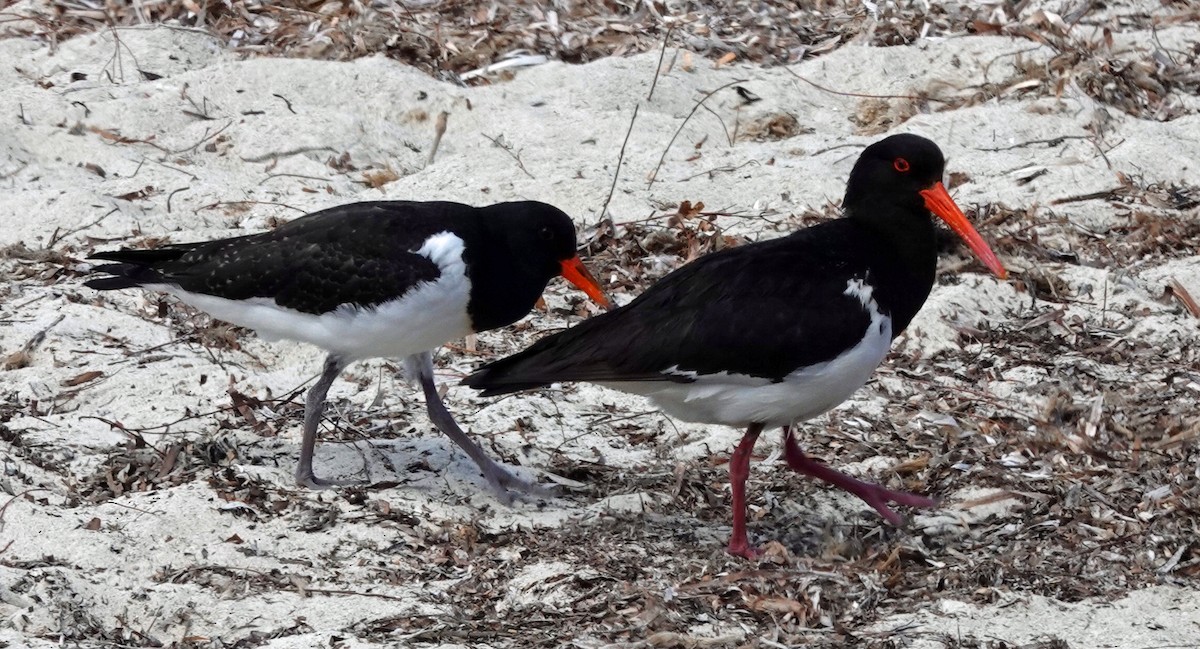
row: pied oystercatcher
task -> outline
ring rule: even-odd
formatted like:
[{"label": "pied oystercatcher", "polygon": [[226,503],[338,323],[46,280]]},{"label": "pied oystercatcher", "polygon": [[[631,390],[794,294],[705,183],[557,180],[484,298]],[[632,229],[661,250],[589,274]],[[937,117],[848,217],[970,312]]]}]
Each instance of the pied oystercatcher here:
[{"label": "pied oystercatcher", "polygon": [[845,217],[800,230],[786,237],[728,249],[699,258],[666,276],[630,303],[541,340],[522,352],[486,365],[463,382],[488,396],[568,381],[586,381],[649,397],[661,410],[682,420],[748,427],[731,458],[733,529],[728,552],[751,559],[757,552],[746,539],[745,487],[753,445],[764,427],[783,427],[786,461],[795,470],[855,494],[895,525],[903,521],[886,503],[926,507],[936,501],[854,479],[804,455],[789,427],[833,408],[862,386],[887,354],[891,341],[908,325],[930,293],[936,274],[936,241],[930,211],[946,222],[998,278],[1007,272],[943,187],[944,158],[938,146],[925,138],[902,133],[867,146],[851,172],[843,204]]},{"label": "pied oystercatcher", "polygon": [[533,201],[504,203],[478,208],[450,202],[380,201],[342,205],[306,215],[269,232],[203,242],[95,253],[91,258],[115,262],[92,269],[111,276],[89,280],[85,285],[100,290],[140,287],[165,292],[221,320],[254,329],[267,340],[286,338],[311,343],[329,352],[321,376],[307,395],[301,454],[294,477],[301,486],[323,487],[341,483],[315,477],[312,466],[317,429],[327,391],[340,372],[353,361],[376,357],[403,357],[406,373],[421,383],[431,421],[473,459],[503,502],[512,501],[506,487],[537,493],[541,489],[514,476],[493,461],[458,427],[440,399],[434,383],[431,350],[468,334],[504,326],[522,318],[533,306],[551,278],[560,274],[606,308],[608,299],[577,256],[575,231],[571,218],[553,206]]}]

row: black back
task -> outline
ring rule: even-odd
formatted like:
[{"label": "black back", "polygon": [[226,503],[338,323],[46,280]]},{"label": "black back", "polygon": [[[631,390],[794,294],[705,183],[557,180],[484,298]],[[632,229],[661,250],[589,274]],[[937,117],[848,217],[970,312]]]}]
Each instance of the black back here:
[{"label": "black back", "polygon": [[[464,382],[493,395],[561,381],[690,381],[689,374],[702,375],[725,371],[777,381],[798,368],[833,359],[863,338],[871,318],[857,296],[845,294],[850,279],[875,279],[871,259],[882,247],[855,221],[840,219],[803,230],[784,238],[722,251],[698,259],[668,275],[627,305],[585,321],[564,332],[542,339],[526,350],[488,365]],[[881,312],[887,314],[905,307],[875,293]]]},{"label": "black back", "polygon": [[[940,180],[945,165],[940,150],[924,137],[892,136],[867,148],[853,169],[844,203],[846,218],[804,229],[784,238],[721,251],[696,260],[663,278],[631,303],[539,341],[526,350],[488,365],[463,382],[492,395],[563,381],[690,381],[692,376],[728,372],[778,381],[796,369],[830,360],[857,344],[865,335],[871,317],[858,297],[846,294],[849,281],[858,279],[870,285],[880,312],[891,319],[893,338],[909,324],[931,291],[936,265],[934,227],[919,191]],[[900,172],[895,160],[904,157]]]},{"label": "black back", "polygon": [[433,235],[449,231],[464,241],[463,257],[472,286],[469,313],[476,331],[507,325],[527,313],[550,279],[561,272],[560,261],[575,256],[575,230],[569,217],[552,206],[532,201],[499,204],[481,208],[448,202],[381,201],[356,203],[322,210],[291,221],[270,232],[197,243],[176,244],[153,250],[125,250],[93,254],[93,258],[120,262],[98,266],[93,270],[114,276],[87,281],[89,287],[106,290],[151,284],[175,285],[184,290],[236,300],[270,298],[280,306],[311,314],[327,313],[341,307],[370,308],[398,298],[416,286],[439,278],[438,265],[416,251]]}]

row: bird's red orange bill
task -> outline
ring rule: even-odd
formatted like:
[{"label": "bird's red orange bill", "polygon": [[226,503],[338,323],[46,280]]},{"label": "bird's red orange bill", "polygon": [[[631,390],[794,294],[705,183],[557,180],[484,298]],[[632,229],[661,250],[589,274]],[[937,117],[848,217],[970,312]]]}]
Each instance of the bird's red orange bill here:
[{"label": "bird's red orange bill", "polygon": [[579,257],[575,256],[571,259],[562,261],[562,276],[581,290],[604,309],[611,309],[611,303],[595,278],[588,270]]},{"label": "bird's red orange bill", "polygon": [[1000,279],[1006,279],[1008,273],[998,258],[981,236],[971,225],[962,211],[953,200],[941,182],[935,182],[931,187],[920,191],[927,208],[940,218],[957,234],[962,238],[981,261]]}]

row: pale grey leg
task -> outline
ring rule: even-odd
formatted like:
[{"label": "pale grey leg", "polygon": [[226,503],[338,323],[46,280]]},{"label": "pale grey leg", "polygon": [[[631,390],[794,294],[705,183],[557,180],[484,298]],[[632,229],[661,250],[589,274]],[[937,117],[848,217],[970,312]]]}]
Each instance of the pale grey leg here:
[{"label": "pale grey leg", "polygon": [[324,403],[330,386],[347,364],[337,357],[331,355],[326,358],[323,371],[318,380],[309,391],[306,397],[304,425],[300,456],[295,474],[297,485],[317,489],[358,483],[360,481],[347,481],[329,480],[318,478],[314,475],[312,465],[318,427],[322,417]]},{"label": "pale grey leg", "polygon": [[405,358],[405,367],[420,383],[426,397],[428,414],[432,422],[467,454],[477,465],[500,501],[506,504],[511,504],[513,499],[509,489],[536,496],[548,497],[553,495],[552,490],[531,482],[524,481],[511,473],[491,459],[480,446],[473,441],[458,426],[450,413],[445,407],[437,391],[434,379],[431,351]]}]

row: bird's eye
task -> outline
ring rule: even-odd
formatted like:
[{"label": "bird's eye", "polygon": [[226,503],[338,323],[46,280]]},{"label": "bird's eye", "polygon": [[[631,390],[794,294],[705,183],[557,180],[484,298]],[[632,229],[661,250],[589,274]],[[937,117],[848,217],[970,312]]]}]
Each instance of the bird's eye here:
[{"label": "bird's eye", "polygon": [[547,241],[554,239],[554,234],[550,227],[543,227],[539,232],[540,238]]},{"label": "bird's eye", "polygon": [[901,157],[897,157],[899,158],[894,159],[893,164],[894,169],[899,172],[904,173],[910,171],[910,165],[908,161]]}]

